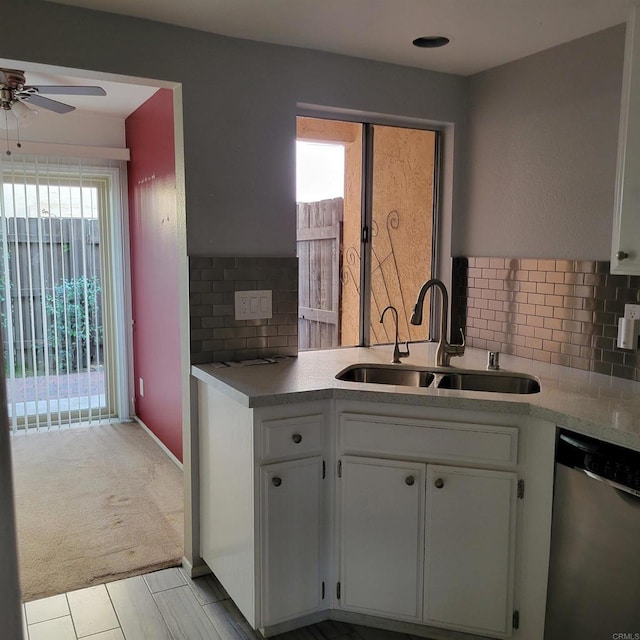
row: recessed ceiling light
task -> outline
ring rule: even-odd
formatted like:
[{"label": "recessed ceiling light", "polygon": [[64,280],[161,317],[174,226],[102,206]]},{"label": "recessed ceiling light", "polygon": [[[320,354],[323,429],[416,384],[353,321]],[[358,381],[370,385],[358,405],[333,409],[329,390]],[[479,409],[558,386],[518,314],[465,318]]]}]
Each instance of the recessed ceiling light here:
[{"label": "recessed ceiling light", "polygon": [[413,45],[417,47],[424,48],[437,48],[442,47],[446,45],[450,42],[450,38],[443,36],[422,36],[424,37],[419,37],[413,40]]}]

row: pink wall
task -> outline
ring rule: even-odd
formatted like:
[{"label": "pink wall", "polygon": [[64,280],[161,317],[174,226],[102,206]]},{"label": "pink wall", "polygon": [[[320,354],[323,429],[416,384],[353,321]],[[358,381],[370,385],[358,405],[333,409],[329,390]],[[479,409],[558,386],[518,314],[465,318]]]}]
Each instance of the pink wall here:
[{"label": "pink wall", "polygon": [[[172,90],[161,89],[126,119],[126,141],[132,153],[128,171],[132,293],[135,404],[136,414],[178,459],[182,461],[182,424],[178,300],[178,265],[175,158]],[[140,377],[144,382],[144,396],[140,396]]]}]

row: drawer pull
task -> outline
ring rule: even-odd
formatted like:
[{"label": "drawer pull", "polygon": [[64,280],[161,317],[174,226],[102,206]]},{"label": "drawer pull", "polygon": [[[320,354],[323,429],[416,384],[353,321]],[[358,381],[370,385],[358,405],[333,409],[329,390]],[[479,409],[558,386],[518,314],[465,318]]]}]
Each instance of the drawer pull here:
[{"label": "drawer pull", "polygon": [[440,489],[444,487],[444,480],[441,478],[437,478],[434,483],[435,487],[438,489]]},{"label": "drawer pull", "polygon": [[282,484],[282,480],[280,477],[276,476],[275,475],[272,479],[272,483],[274,487],[278,487]]},{"label": "drawer pull", "polygon": [[298,444],[302,442],[302,438],[301,434],[297,433],[295,433],[292,435],[292,439],[295,444]]},{"label": "drawer pull", "polygon": [[415,481],[415,480],[414,476],[410,475],[405,478],[405,483],[409,486],[410,486],[414,485]]}]

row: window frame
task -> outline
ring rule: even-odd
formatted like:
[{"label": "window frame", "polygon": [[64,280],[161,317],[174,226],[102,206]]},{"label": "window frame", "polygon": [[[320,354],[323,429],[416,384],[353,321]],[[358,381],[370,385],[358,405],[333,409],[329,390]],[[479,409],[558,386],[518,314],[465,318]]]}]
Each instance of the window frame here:
[{"label": "window frame", "polygon": [[[441,201],[443,173],[443,150],[446,125],[433,122],[395,116],[376,115],[304,104],[299,104],[296,113],[296,118],[302,117],[349,122],[362,125],[363,129],[360,240],[360,290],[358,344],[343,346],[364,347],[371,347],[370,327],[371,313],[371,275],[372,251],[371,234],[373,210],[373,131],[375,126],[381,126],[430,131],[435,134],[432,221],[431,270],[430,278],[439,278],[441,270],[439,255],[441,240]],[[433,303],[433,296],[429,298],[429,322],[428,341],[432,341],[438,336],[434,329],[439,326],[440,314],[439,305]]]}]

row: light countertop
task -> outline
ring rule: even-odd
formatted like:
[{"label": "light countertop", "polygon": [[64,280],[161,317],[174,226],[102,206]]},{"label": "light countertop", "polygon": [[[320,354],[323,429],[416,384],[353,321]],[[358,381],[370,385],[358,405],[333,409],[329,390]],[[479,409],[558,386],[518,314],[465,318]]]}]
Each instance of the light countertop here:
[{"label": "light countertop", "polygon": [[[390,363],[392,346],[370,348],[351,348],[302,352],[298,357],[269,364],[219,368],[214,364],[192,366],[193,376],[221,391],[245,406],[253,408],[331,398],[484,411],[530,415],[588,435],[640,450],[640,383],[613,377],[501,354],[500,359],[501,370],[535,375],[540,381],[541,391],[535,394],[508,394],[411,387],[339,381],[334,376],[347,366],[357,363]],[[434,364],[435,344],[411,344],[411,357],[402,360],[404,365],[430,366]],[[467,348],[465,356],[451,360],[452,367],[468,369],[485,369],[487,351]]]}]

